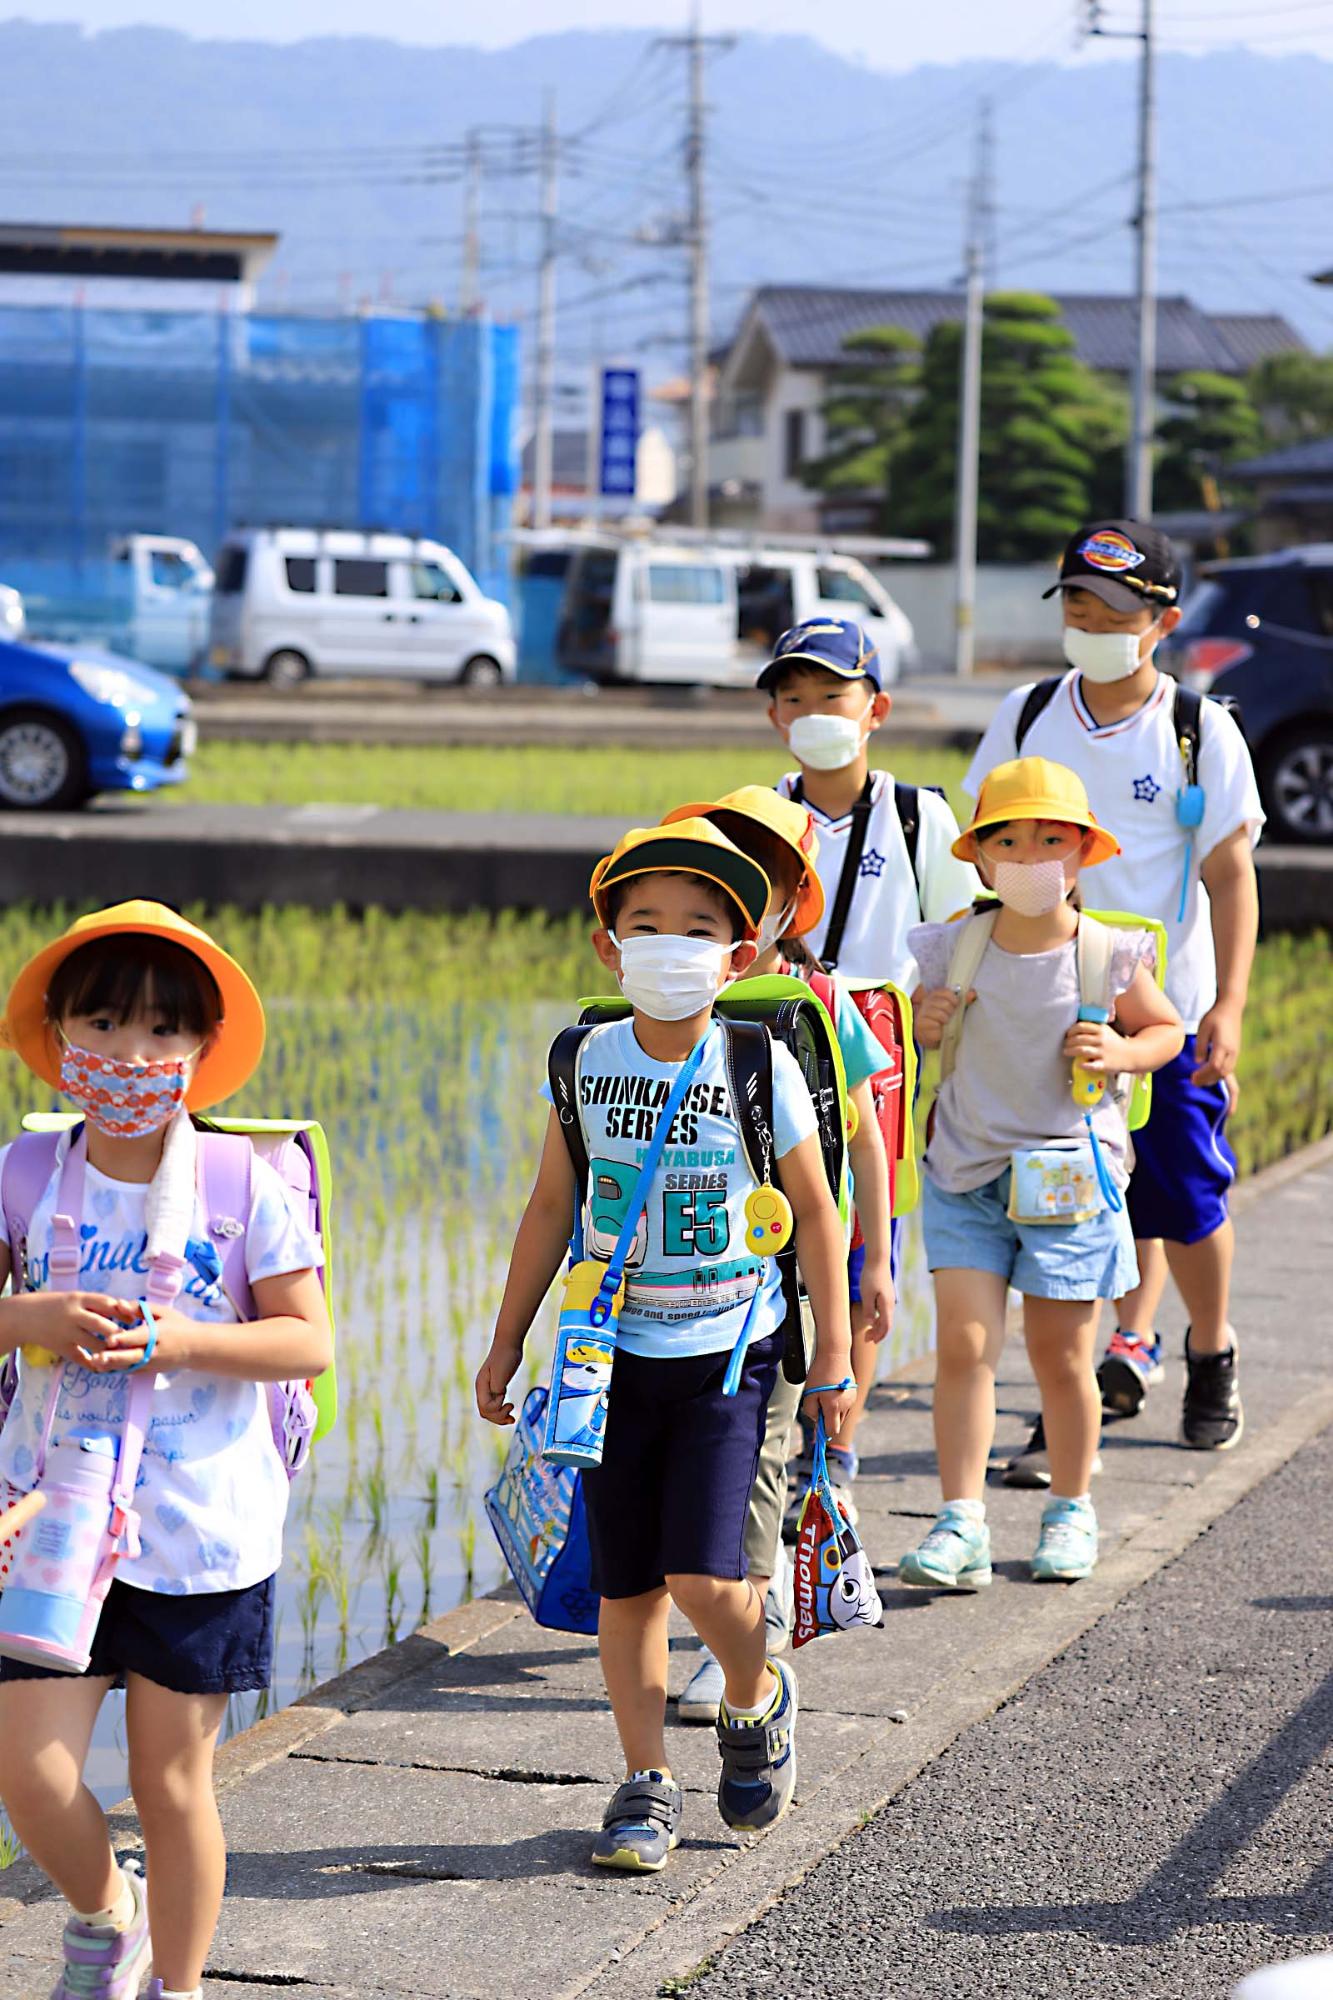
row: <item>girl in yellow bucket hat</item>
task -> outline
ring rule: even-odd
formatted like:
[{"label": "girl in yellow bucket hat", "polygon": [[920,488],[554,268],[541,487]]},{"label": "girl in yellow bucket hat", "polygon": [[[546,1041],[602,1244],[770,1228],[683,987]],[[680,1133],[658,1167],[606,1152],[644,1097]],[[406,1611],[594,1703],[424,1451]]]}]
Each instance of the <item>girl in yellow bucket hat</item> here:
[{"label": "girl in yellow bucket hat", "polygon": [[[83,1122],[59,1137],[27,1132],[0,1155],[0,1276],[13,1275],[14,1294],[0,1301],[0,1505],[42,1485],[48,1449],[65,1464],[75,1449],[116,1466],[116,1485],[133,1496],[110,1517],[123,1545],[88,1648],[53,1641],[41,1592],[4,1584],[28,1571],[21,1540],[0,1546],[0,1797],[22,1842],[70,1903],[58,1997],[85,1992],[92,1967],[108,2000],[133,2000],[152,1961],[151,1996],[197,1996],[221,1901],[225,1856],[212,1785],[213,1751],[230,1694],[271,1684],[274,1603],[289,1482],[271,1430],[266,1383],[320,1375],[332,1357],[318,1242],[270,1165],[253,1160],[249,1214],[236,1219],[257,1318],[241,1325],[211,1233],[229,1227],[205,1210],[193,1112],[236,1091],[257,1068],[264,1046],[263,1006],[245,971],[206,933],[162,904],[134,900],[80,919],[22,968],[7,999],[2,1038],[39,1080],[71,1101]],[[131,1778],[144,1834],[150,1891],[139,1871],[117,1865],[102,1812],[80,1779],[96,1714],[112,1685],[126,1686]]]},{"label": "girl in yellow bucket hat", "polygon": [[[928,1535],[899,1564],[900,1581],[920,1588],[972,1590],[992,1580],[984,1501],[986,1469],[995,1426],[995,1371],[1004,1338],[1008,1287],[1024,1294],[1026,1344],[1040,1392],[1052,1487],[1031,1567],[1036,1580],[1075,1581],[1095,1565],[1098,1528],[1088,1489],[1099,1438],[1100,1400],[1092,1366],[1100,1300],[1119,1296],[1137,1280],[1133,1241],[1123,1201],[1129,1136],[1118,1078],[1151,1071],[1174,1059],[1184,1039],[1180,1018],[1152,979],[1155,947],[1149,932],[1110,929],[1079,913],[1076,894],[1080,870],[1119,852],[1115,837],[1091,813],[1081,779],[1063,765],[1031,756],[993,770],[954,852],[975,864],[995,899],[957,922],[921,926],[908,937],[924,980],[913,1001],[919,1042],[941,1051],[941,1079],[925,1157],[923,1223],[937,1309],[935,1431],[944,1505]],[[1095,985],[1105,1006],[1085,998]]]}]

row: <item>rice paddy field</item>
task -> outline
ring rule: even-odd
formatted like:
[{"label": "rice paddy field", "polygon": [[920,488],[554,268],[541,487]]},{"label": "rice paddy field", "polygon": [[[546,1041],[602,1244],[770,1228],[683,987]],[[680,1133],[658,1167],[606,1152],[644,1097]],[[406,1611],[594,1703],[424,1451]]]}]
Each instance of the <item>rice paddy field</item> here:
[{"label": "rice paddy field", "polygon": [[[775,737],[772,748],[663,749],[591,744],[563,757],[545,745],[515,745],[506,747],[204,742],[192,762],[189,782],[171,797],[202,804],[295,806],[331,803],[458,811],[603,814],[643,824],[682,800],[711,798],[745,783],[772,784],[792,763],[790,756]],[[887,747],[878,764],[891,760],[895,775],[904,782],[945,786],[957,812],[965,804],[960,784],[970,758],[962,750]]]},{"label": "rice paddy field", "polygon": [[[546,1108],[538,1096],[549,1039],[580,995],[605,985],[580,922],[271,911],[196,913],[252,972],[269,1008],[270,1043],[261,1074],[233,1104],[256,1115],[315,1114],[329,1129],[336,1174],[334,1267],[342,1420],[294,1487],[281,1586],[276,1677],[270,1691],[235,1701],[229,1724],[235,1730],[500,1579],[500,1562],[480,1504],[506,1441],[476,1418],[470,1383],[489,1339],[513,1233],[530,1185]],[[1333,959],[1326,936],[1272,939],[1260,948],[1235,1139],[1245,1173],[1333,1128]],[[919,1243],[909,1236],[901,1313],[883,1365],[888,1368],[929,1346],[931,1322]],[[12,969],[63,927],[69,913],[12,907],[0,913],[0,964]],[[110,1702],[90,1775],[105,1800],[124,1792],[120,1712]],[[0,1062],[0,1137],[44,1102],[27,1071]],[[518,1388],[542,1380],[555,1321],[549,1304],[536,1330]]]}]

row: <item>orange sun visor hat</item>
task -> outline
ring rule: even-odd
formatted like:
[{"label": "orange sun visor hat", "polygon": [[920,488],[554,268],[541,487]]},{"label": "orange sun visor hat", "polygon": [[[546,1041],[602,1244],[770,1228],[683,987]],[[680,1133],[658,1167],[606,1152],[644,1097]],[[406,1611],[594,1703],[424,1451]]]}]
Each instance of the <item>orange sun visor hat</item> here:
[{"label": "orange sun visor hat", "polygon": [[206,933],[163,904],[147,900],[132,900],[84,916],[26,963],[13,983],[0,1029],[0,1038],[41,1080],[60,1089],[61,1048],[47,1015],[47,992],[57,968],[80,947],[101,938],[142,936],[165,940],[191,952],[212,974],[221,998],[221,1019],[212,1043],[198,1061],[186,1099],[188,1109],[199,1112],[228,1098],[250,1078],[261,1061],[266,1033],[264,1012],[258,993],[241,966]]},{"label": "orange sun visor hat", "polygon": [[666,815],[662,825],[672,825],[693,817],[711,820],[733,839],[737,838],[736,820],[748,821],[781,841],[792,853],[802,873],[791,927],[795,934],[804,935],[818,924],[825,912],[825,893],[816,869],[819,844],[812,814],[806,806],[784,797],[767,786],[749,785],[719,797],[716,801],[682,805]]},{"label": "orange sun visor hat", "polygon": [[602,858],[594,869],[589,892],[599,923],[609,928],[609,899],[606,892],[616,883],[653,872],[688,873],[709,881],[735,904],[744,921],[744,937],[753,943],[766,910],[770,889],[767,874],[707,818],[688,818],[668,826],[642,827],[628,830],[611,854]]}]

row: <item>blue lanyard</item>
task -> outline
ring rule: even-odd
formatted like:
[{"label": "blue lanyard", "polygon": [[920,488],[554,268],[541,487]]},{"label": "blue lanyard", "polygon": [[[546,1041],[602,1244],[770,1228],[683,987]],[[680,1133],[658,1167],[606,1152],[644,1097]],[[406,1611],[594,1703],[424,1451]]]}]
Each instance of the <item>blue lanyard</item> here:
[{"label": "blue lanyard", "polygon": [[716,1028],[710,1028],[683,1063],[669,1094],[649,1144],[627,1207],[619,1235],[589,1313],[590,1322],[595,1326],[604,1325],[611,1315],[614,1300],[623,1279],[626,1260],[673,1122],[687,1092],[699,1069]]}]

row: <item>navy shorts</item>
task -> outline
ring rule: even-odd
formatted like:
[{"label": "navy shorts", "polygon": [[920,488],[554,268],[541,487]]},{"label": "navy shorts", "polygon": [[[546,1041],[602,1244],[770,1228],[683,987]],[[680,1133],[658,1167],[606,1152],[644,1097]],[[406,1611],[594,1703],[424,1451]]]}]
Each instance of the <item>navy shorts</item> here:
[{"label": "navy shorts", "polygon": [[591,1556],[592,1588],[605,1598],[629,1598],[660,1588],[669,1574],[698,1575],[736,1581],[746,1574],[744,1543],[749,1503],[765,1431],[767,1406],[782,1357],[783,1335],[780,1331],[749,1347],[736,1397],[722,1396],[728,1353],[669,1359],[645,1358],[618,1348],[614,1359],[602,1464],[583,1475]]},{"label": "navy shorts", "polygon": [[1161,1238],[1189,1245],[1213,1234],[1227,1220],[1229,1191],[1236,1176],[1236,1159],[1225,1135],[1230,1099],[1224,1082],[1204,1087],[1193,1085],[1190,1075],[1197,1064],[1194,1034],[1189,1034],[1179,1056],[1154,1074],[1152,1108],[1147,1124],[1133,1135],[1135,1161],[1129,1185],[1127,1207],[1135,1239]]},{"label": "navy shorts", "polygon": [[[185,1595],[156,1593],[113,1580],[95,1634],[87,1678],[110,1677],[116,1686],[124,1686],[126,1675],[136,1675],[173,1692],[192,1695],[262,1691],[272,1683],[275,1577],[241,1590]],[[0,1658],[0,1683],[21,1680],[78,1678],[50,1669]]]}]

